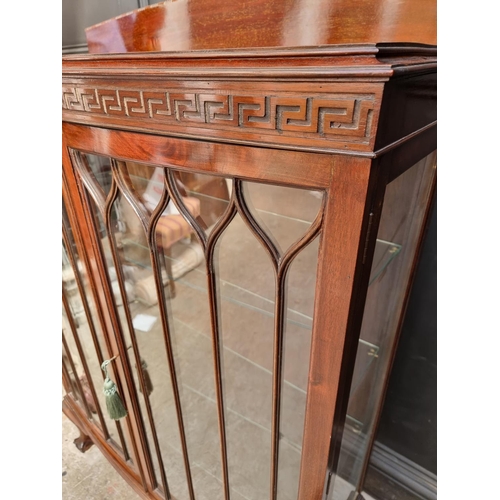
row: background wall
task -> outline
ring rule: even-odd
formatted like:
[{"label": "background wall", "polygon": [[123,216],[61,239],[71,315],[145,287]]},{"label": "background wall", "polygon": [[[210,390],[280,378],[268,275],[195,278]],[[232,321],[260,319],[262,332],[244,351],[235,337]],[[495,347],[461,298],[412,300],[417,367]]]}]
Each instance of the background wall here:
[{"label": "background wall", "polygon": [[63,54],[87,52],[85,33],[85,28],[141,7],[160,2],[152,0],[62,0],[62,44]]}]

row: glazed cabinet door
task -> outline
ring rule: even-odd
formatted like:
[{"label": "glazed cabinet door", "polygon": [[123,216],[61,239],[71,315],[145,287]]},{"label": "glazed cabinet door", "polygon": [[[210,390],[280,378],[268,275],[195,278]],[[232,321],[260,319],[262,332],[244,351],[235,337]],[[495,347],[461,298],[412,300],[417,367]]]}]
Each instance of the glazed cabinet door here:
[{"label": "glazed cabinet door", "polygon": [[[120,458],[139,475],[144,493],[154,498],[214,500],[293,500],[320,499],[324,493],[333,418],[353,283],[362,235],[365,231],[371,167],[368,159],[209,143],[67,124],[63,125],[65,147],[63,152],[66,192],[81,239],[97,309],[103,317],[105,350],[93,339],[93,394],[101,391],[98,366],[104,357],[116,357],[111,366],[129,415],[107,426],[114,431],[113,442],[132,451]],[[379,274],[394,256],[389,242],[377,242],[377,264],[371,273]],[[86,417],[96,420],[87,410]]]}]

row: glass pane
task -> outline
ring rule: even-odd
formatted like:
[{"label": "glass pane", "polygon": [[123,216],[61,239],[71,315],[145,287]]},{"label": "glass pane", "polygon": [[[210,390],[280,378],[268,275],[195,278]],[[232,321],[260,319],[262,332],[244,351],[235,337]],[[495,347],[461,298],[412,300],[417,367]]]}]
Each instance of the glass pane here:
[{"label": "glass pane", "polygon": [[273,240],[275,244],[283,253],[294,243],[305,234],[307,230],[316,217],[321,206],[323,196],[321,192],[287,187],[287,188],[251,182],[245,182],[245,198],[252,214],[258,223]]},{"label": "glass pane", "polygon": [[[436,297],[437,267],[437,225],[436,192],[434,192],[431,211],[412,285],[394,361],[391,370],[388,387],[375,437],[376,454],[372,453],[364,487],[373,497],[388,498],[394,497],[403,500],[414,500],[422,496],[418,493],[423,488],[436,498],[437,494],[437,333],[436,315],[437,303]],[[405,469],[419,475],[420,479],[413,485],[409,475],[399,483],[400,476],[395,470],[399,464]],[[383,466],[377,456],[382,456],[387,465]]]},{"label": "glass pane", "polygon": [[[169,331],[172,342],[174,360],[187,447],[195,497],[204,500],[223,497],[219,434],[214,375],[209,306],[207,291],[207,283],[203,252],[195,237],[192,229],[183,217],[177,213],[165,213],[160,219],[156,227],[158,253],[165,267],[165,275],[170,291],[166,301]],[[195,205],[189,205],[189,197],[183,196],[183,201],[189,209]],[[180,447],[177,462],[182,460]]]},{"label": "glass pane", "polygon": [[[112,204],[108,225],[97,208],[101,198],[91,202],[95,222],[115,299],[124,342],[127,347],[136,341],[140,360],[145,361],[152,390],[142,395],[137,370],[134,379],[157,480],[161,483],[162,461],[171,494],[179,500],[188,499],[189,477],[184,470],[183,449],[187,449],[194,493],[198,500],[212,500],[224,497],[219,428],[219,400],[214,348],[214,333],[218,333],[220,341],[221,381],[224,410],[230,497],[237,500],[260,500],[269,496],[272,459],[273,381],[276,301],[284,302],[283,356],[278,472],[278,500],[295,500],[297,495],[306,401],[319,242],[319,236],[298,251],[288,270],[284,296],[276,298],[276,269],[262,243],[254,234],[243,214],[237,212],[220,231],[213,255],[214,282],[208,280],[204,244],[171,199],[163,209],[155,228],[156,244],[153,249],[137,210],[147,225],[165,193],[165,172],[169,183],[175,182],[181,201],[194,218],[199,229],[209,235],[230,205],[234,179],[175,171],[127,161],[114,164],[112,182],[116,182],[118,193]],[[242,182],[244,197],[257,224],[281,249],[282,255],[308,232],[322,206],[323,192],[254,183]],[[389,252],[381,252],[380,267],[391,258]],[[185,444],[179,428],[178,414],[182,415]],[[137,364],[131,348],[128,352],[131,367]],[[155,439],[158,443],[160,460],[156,459]],[[162,293],[158,296],[157,283],[161,281]],[[172,359],[175,378],[170,375]]]},{"label": "glass pane", "polygon": [[[231,486],[251,500],[268,497],[270,485],[272,403],[273,399],[274,323],[276,293],[274,268],[262,244],[251,232],[238,214],[224,233],[218,246],[218,258],[220,306],[224,345],[224,383],[227,396],[229,472]],[[318,245],[316,241],[300,252],[291,267],[284,300],[289,302],[286,310],[283,349],[284,353],[278,472],[278,498],[296,498],[298,483],[309,359]],[[245,198],[254,218],[267,235],[285,249],[306,234],[321,205],[321,193],[253,183],[243,183]]]},{"label": "glass pane", "polygon": [[[223,377],[226,406],[228,462],[231,490],[241,494],[247,499],[263,498],[268,494],[270,473],[271,449],[272,378],[274,317],[273,306],[274,284],[274,272],[268,256],[260,243],[250,231],[241,217],[237,215],[223,234],[218,244],[216,260],[218,271],[220,298],[220,316],[223,351]],[[261,294],[267,298],[266,309],[256,308],[254,297],[259,300]],[[233,296],[232,290],[239,292]]]},{"label": "glass pane", "polygon": [[352,383],[337,475],[327,498],[333,500],[347,500],[354,490],[360,493],[363,469],[368,461],[368,447],[375,431],[376,417],[390,368],[391,358],[406,288],[411,272],[412,264],[426,209],[435,169],[435,154],[433,153],[416,164],[389,184],[386,190],[368,291]]},{"label": "glass pane", "polygon": [[103,193],[107,196],[111,188],[112,183],[111,162],[109,158],[97,155],[86,153],[81,153],[81,162],[83,167],[89,172],[90,176],[98,186],[102,189]]},{"label": "glass pane", "polygon": [[[165,289],[168,331],[171,341],[188,454],[190,461],[196,498],[207,499],[222,496],[219,434],[212,362],[210,320],[203,252],[195,237],[192,229],[171,200],[156,225],[157,247]],[[139,279],[135,280],[135,293],[142,314],[150,315],[158,300],[147,238],[134,214],[123,207],[126,229],[122,239],[124,263],[132,269]],[[191,214],[197,218],[203,229],[216,222],[228,203],[218,206],[223,208],[214,212],[213,191],[214,177],[198,176],[198,182],[194,183],[194,176],[175,172],[174,176],[183,202]],[[169,459],[170,465],[166,464],[168,481],[172,493],[182,499],[187,493],[187,484],[185,475],[174,478],[174,467],[182,464],[182,450],[176,415],[172,413],[163,418],[157,432],[161,446],[177,453]],[[164,187],[164,169],[141,165],[139,170],[136,165],[127,162],[123,168],[135,175],[134,188],[150,214],[160,201]],[[158,362],[150,371],[168,371],[168,365],[165,347],[159,352],[157,346],[144,345],[141,350],[150,349],[157,353]],[[162,322],[159,317],[153,328],[162,333]],[[171,386],[171,380],[163,378],[159,383]],[[138,188],[141,178],[146,188],[142,191]],[[179,480],[179,488],[175,489],[171,484]],[[175,403],[172,397],[169,403],[175,411]],[[182,483],[184,490],[179,490]],[[224,179],[223,186],[227,190]],[[194,273],[194,279],[189,276]]]},{"label": "glass pane", "polygon": [[284,349],[284,380],[282,397],[278,481],[278,500],[296,500],[298,493],[298,487],[307,391],[309,360],[312,336],[312,322],[316,281],[316,273],[319,243],[319,238],[315,238],[296,258],[290,267],[287,287],[288,295],[287,300],[288,304],[285,328]]},{"label": "glass pane", "polygon": [[[80,379],[84,374],[83,369],[75,342],[70,328],[70,324],[65,310],[63,306],[62,313],[62,324],[63,346],[62,351],[63,363],[67,370],[72,386],[72,392],[75,399],[80,405],[85,412],[88,407],[84,401],[83,389],[81,385]],[[91,412],[88,418],[93,421],[93,415]],[[66,346],[64,345],[64,341],[66,342]]]},{"label": "glass pane", "polygon": [[[194,173],[173,171],[177,187],[187,207],[203,229],[209,234],[214,225],[224,212],[229,202],[230,194],[230,183],[225,178]],[[137,197],[144,205],[148,213],[152,213],[160,201],[165,185],[165,177],[164,168],[151,166],[128,161],[119,163],[123,171],[129,177]],[[164,211],[165,215],[180,214],[174,203],[170,203]]]},{"label": "glass pane", "polygon": [[230,180],[225,178],[193,173],[177,172],[176,175],[178,185],[183,195],[198,200],[200,208],[199,212],[198,221],[207,234],[209,234],[228,206],[231,190],[231,184]]}]

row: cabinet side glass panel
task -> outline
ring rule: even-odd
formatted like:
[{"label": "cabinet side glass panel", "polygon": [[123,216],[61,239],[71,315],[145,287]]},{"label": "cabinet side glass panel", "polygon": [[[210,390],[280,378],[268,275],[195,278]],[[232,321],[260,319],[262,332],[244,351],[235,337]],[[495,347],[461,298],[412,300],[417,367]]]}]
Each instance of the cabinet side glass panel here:
[{"label": "cabinet side glass panel", "polygon": [[364,472],[369,458],[368,454],[375,431],[376,422],[390,368],[393,350],[397,334],[400,315],[404,306],[405,291],[410,279],[412,265],[422,228],[435,173],[436,155],[431,153],[387,185],[384,200],[371,273],[349,399],[337,473],[329,488],[328,500],[351,500],[361,493]]}]

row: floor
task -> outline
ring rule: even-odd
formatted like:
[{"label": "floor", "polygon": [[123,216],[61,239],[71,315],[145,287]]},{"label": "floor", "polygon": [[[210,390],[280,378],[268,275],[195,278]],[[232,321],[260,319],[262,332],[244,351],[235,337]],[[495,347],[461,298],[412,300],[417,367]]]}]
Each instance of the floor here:
[{"label": "floor", "polygon": [[[228,461],[232,500],[261,500],[268,496],[269,486],[274,317],[274,274],[269,257],[238,214],[223,235],[217,249],[218,261],[220,320],[223,348],[223,383],[225,395]],[[190,459],[197,500],[213,500],[222,498],[217,402],[214,380],[210,319],[205,269],[202,263],[175,281],[175,297],[169,299],[170,285],[166,285],[168,318]],[[154,469],[160,481],[161,460],[168,475],[167,481],[171,492],[179,500],[188,498],[185,474],[182,467],[181,447],[158,303],[148,303],[154,289],[148,250],[140,233],[130,232],[121,240],[129,316],[124,308],[117,286],[115,290],[122,325],[134,321],[133,333],[138,347],[138,358],[132,349],[128,351],[131,366],[145,362],[153,389],[147,398],[143,395],[136,372],[135,377],[146,431],[152,451]],[[296,500],[307,382],[308,355],[310,348],[318,238],[296,257],[289,271],[284,353],[284,372],[278,494],[279,500]],[[63,416],[63,498],[68,500],[121,499],[138,498],[135,494],[94,447],[82,455],[72,443],[78,432]],[[255,216],[284,251],[307,231],[319,208],[320,200],[315,193],[272,186],[249,185],[247,193],[252,203]],[[73,298],[73,311],[78,318],[78,333],[100,405],[105,408],[102,392],[102,377],[90,330],[84,315],[75,313],[78,308],[74,287],[68,279],[67,291]],[[65,336],[79,377],[84,375],[68,323]],[[130,447],[126,439],[120,443],[115,423],[105,416],[104,423],[112,438],[123,447]],[[184,241],[174,245],[170,257],[175,265],[191,243]],[[347,500],[340,481],[336,486],[335,500]],[[137,324],[140,315],[154,319],[151,326]],[[96,331],[102,350],[105,345],[96,320]],[[132,347],[130,333],[124,325],[125,341]],[[155,450],[152,435],[158,435],[159,449]],[[113,280],[112,259],[108,269]],[[133,221],[127,220],[127,227],[134,228]]]},{"label": "floor", "polygon": [[63,413],[62,424],[62,499],[69,500],[137,500],[139,497],[126,482],[107,461],[98,449],[93,445],[86,453],[81,453],[72,442],[80,434],[71,421]]}]

